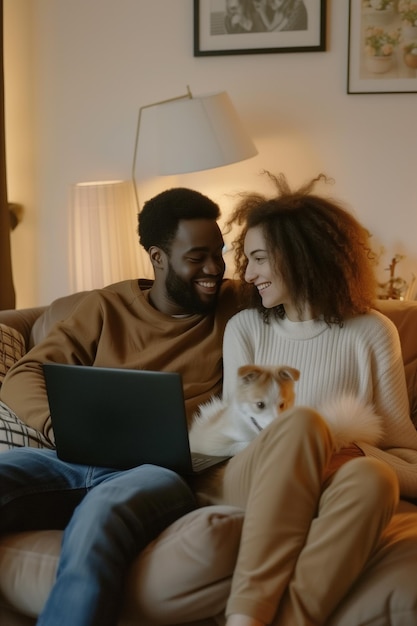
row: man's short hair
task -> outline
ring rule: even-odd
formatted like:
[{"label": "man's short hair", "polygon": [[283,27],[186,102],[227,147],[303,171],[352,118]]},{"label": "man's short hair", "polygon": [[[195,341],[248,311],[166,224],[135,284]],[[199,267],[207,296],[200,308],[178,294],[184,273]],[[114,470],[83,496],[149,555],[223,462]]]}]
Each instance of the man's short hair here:
[{"label": "man's short hair", "polygon": [[147,250],[152,246],[157,246],[169,253],[171,244],[177,233],[180,220],[207,219],[217,220],[220,216],[220,209],[218,205],[206,196],[194,190],[186,188],[172,188],[161,193],[146,202],[138,216],[138,231],[140,244]]}]

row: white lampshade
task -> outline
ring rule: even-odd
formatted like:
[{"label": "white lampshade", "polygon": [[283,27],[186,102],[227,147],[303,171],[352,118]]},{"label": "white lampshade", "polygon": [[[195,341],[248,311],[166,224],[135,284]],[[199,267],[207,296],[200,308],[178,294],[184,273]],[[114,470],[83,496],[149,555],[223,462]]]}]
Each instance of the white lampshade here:
[{"label": "white lampshade", "polygon": [[[158,156],[158,169],[156,173],[160,175],[180,174],[219,167],[247,159],[257,154],[257,150],[242,125],[227,93],[222,93],[203,97],[191,98],[163,104],[146,111],[147,116],[154,114]],[[143,117],[143,124],[153,122]]]},{"label": "white lampshade", "polygon": [[193,97],[190,91],[185,95],[141,107],[138,119],[132,174],[136,195],[138,174],[136,166],[139,147],[143,148],[143,160],[146,164],[147,171],[154,176],[182,174],[224,166],[250,158],[257,154],[257,149],[244,128],[230,99],[226,92],[197,97]]},{"label": "white lampshade", "polygon": [[138,277],[137,250],[139,246],[137,234],[136,207],[131,181],[101,181],[74,184],[71,188],[69,214],[70,258],[70,277],[72,291],[88,290],[102,287],[126,279]]}]

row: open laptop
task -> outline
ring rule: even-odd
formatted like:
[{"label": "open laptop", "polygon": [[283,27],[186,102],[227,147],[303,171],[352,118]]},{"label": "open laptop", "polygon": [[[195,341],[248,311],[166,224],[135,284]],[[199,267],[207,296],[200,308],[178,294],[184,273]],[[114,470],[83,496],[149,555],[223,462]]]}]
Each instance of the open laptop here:
[{"label": "open laptop", "polygon": [[181,374],[173,373],[48,363],[43,366],[58,458],[75,463],[125,469],[148,463],[165,467],[184,475],[200,473],[210,467],[223,461],[229,457],[210,456],[190,453]]}]

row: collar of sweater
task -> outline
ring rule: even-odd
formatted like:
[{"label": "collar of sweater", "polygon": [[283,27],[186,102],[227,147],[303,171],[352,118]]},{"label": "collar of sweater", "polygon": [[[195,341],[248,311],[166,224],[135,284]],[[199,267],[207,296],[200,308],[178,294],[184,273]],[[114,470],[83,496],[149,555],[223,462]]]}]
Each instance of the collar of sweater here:
[{"label": "collar of sweater", "polygon": [[278,332],[288,338],[296,340],[304,340],[313,338],[331,329],[332,327],[322,320],[292,321],[286,317],[283,319],[275,319],[270,321],[274,326]]}]

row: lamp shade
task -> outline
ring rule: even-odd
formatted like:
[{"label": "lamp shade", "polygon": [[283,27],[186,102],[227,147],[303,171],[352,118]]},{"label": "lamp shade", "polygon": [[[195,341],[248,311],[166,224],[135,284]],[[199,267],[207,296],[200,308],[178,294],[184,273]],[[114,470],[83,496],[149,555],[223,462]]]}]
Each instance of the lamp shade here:
[{"label": "lamp shade", "polygon": [[69,212],[70,260],[70,282],[73,291],[87,290],[104,287],[109,284],[137,276],[137,251],[138,245],[136,231],[136,214],[134,197],[131,181],[99,181],[74,184],[71,188]]},{"label": "lamp shade", "polygon": [[132,175],[138,208],[137,182],[138,174],[136,167],[139,147],[143,156],[139,172],[143,175],[144,169],[151,176],[172,175],[183,174],[220,167],[251,158],[257,154],[257,149],[244,128],[230,99],[226,92],[196,97],[189,91],[185,95],[141,107],[139,111],[132,171]]},{"label": "lamp shade", "polygon": [[[218,94],[175,101],[158,106],[153,110],[157,142],[158,169],[157,174],[166,175],[186,173],[219,167],[241,161],[256,155],[257,151],[252,141],[246,132],[227,93],[223,92]],[[151,115],[151,109],[146,113]],[[147,123],[145,117],[142,123]]]}]

